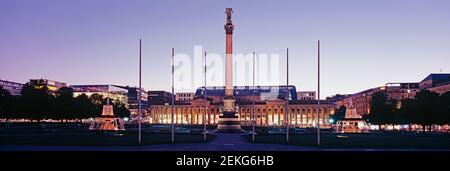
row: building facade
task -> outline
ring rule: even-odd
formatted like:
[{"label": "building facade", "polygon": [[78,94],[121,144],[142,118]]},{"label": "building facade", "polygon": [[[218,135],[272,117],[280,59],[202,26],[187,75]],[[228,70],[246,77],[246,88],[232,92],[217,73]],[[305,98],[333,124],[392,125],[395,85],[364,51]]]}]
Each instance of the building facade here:
[{"label": "building facade", "polygon": [[176,93],[176,95],[175,100],[178,101],[190,101],[194,99],[195,93],[187,92],[179,92],[181,93]]},{"label": "building facade", "polygon": [[[255,97],[255,101],[265,101],[272,100],[280,98],[281,99],[285,99],[288,94],[290,101],[296,101],[297,99],[296,86],[290,85],[286,90],[286,86],[254,86],[256,87],[250,86],[234,86],[232,90],[233,96],[237,102],[251,102],[253,99],[253,94]],[[216,103],[222,103],[225,95],[225,87],[221,86],[213,86],[211,87],[206,87],[206,93],[207,97],[212,99]],[[204,87],[199,87],[195,93],[195,97],[204,96]]]},{"label": "building facade", "polygon": [[171,103],[174,96],[173,97],[172,93],[165,91],[148,91],[148,101],[149,105],[161,103]]},{"label": "building facade", "polygon": [[93,94],[97,94],[101,95],[105,98],[109,97],[110,98],[116,100],[118,100],[123,103],[128,107],[128,89],[124,88],[121,86],[105,84],[106,85],[73,85],[69,86],[74,90],[74,97],[76,97],[82,94],[84,94],[90,97]]},{"label": "building facade", "polygon": [[68,84],[66,83],[53,80],[47,79],[30,79],[30,82],[38,80],[43,80],[44,82],[44,86],[46,86],[51,93],[55,93],[57,91],[61,88],[64,87],[68,87]]},{"label": "building facade", "polygon": [[6,90],[12,95],[15,96],[20,95],[23,85],[24,84],[20,83],[4,80],[0,80],[0,87],[1,87]]},{"label": "building facade", "polygon": [[450,82],[447,82],[445,83],[438,84],[434,87],[428,88],[429,91],[435,92],[441,94],[445,93],[446,92],[450,91]]},{"label": "building facade", "polygon": [[431,74],[429,75],[419,83],[421,89],[426,89],[437,93],[442,94],[448,91],[450,91],[450,74],[441,73],[439,74]]},{"label": "building facade", "polygon": [[328,97],[326,97],[326,101],[329,103],[334,104],[339,107],[340,106],[342,106],[343,105],[342,100],[350,96],[350,94],[338,94]]},{"label": "building facade", "polygon": [[[251,123],[253,105],[252,100],[254,91],[255,97],[254,114],[257,126],[282,126],[286,123],[285,104],[286,90],[286,86],[258,86],[254,87],[250,86],[244,86],[242,87],[236,86],[233,90],[235,97],[238,114],[242,126],[249,126]],[[194,100],[188,101],[176,101],[174,107],[174,122],[177,124],[203,124],[203,118],[209,124],[214,125],[218,124],[218,118],[223,111],[222,102],[225,91],[224,87],[207,87],[206,92],[207,100],[204,99],[204,87],[197,88]],[[292,127],[312,127],[316,125],[317,121],[317,100],[297,100],[296,95],[295,86],[289,86],[288,92],[291,99],[289,102],[289,111]],[[171,112],[172,108],[171,103],[161,103],[153,103],[148,109],[148,113],[145,118],[146,122],[152,123],[169,124],[171,121]],[[334,105],[321,100],[320,111],[320,118],[321,126],[327,127],[331,125],[328,121],[330,115],[334,114]],[[207,113],[206,117],[204,117],[205,113],[205,104]]]},{"label": "building facade", "polygon": [[388,96],[388,100],[393,99],[397,100],[401,100],[407,98],[413,98],[416,92],[420,92],[419,83],[387,83],[386,85],[370,89],[350,95],[342,99],[335,102],[337,108],[343,105],[347,108],[349,107],[351,101],[353,102],[353,106],[355,110],[356,114],[362,116],[370,113],[370,109],[371,99],[372,95],[377,92],[383,92]]},{"label": "building facade", "polygon": [[431,74],[429,75],[420,82],[419,85],[421,89],[427,89],[435,87],[444,85],[449,83],[450,81],[450,74],[446,73],[439,73],[437,74]]},{"label": "building facade", "polygon": [[[177,101],[174,106],[174,120],[175,124],[203,124],[203,119],[205,118],[208,125],[214,125],[218,124],[218,119],[221,113],[221,103],[214,103],[210,97],[206,101],[202,98],[197,98],[191,101]],[[257,126],[281,126],[285,125],[286,118],[285,111],[285,100],[277,99],[272,100],[255,102],[254,113]],[[291,101],[289,105],[289,113],[292,127],[314,127],[317,122],[317,101]],[[147,116],[144,118],[147,123],[171,124],[172,105],[167,104],[156,104],[149,107]],[[244,126],[250,126],[251,124],[252,112],[253,106],[251,102],[239,102],[237,103],[241,125]],[[320,107],[320,117],[321,127],[327,128],[331,126],[328,121],[330,115],[334,114],[334,105],[330,104],[325,101],[322,101]],[[205,116],[205,103],[206,105],[207,115]]]},{"label": "building facade", "polygon": [[139,107],[139,92],[141,92],[141,109],[143,110],[147,108],[149,106],[148,101],[148,92],[143,89],[143,88],[139,90],[139,88],[135,87],[126,87],[128,91],[128,95],[127,93],[128,98],[128,102],[131,115],[137,114],[137,111]]},{"label": "building facade", "polygon": [[297,94],[297,100],[316,100],[316,92],[314,91],[298,91]]}]

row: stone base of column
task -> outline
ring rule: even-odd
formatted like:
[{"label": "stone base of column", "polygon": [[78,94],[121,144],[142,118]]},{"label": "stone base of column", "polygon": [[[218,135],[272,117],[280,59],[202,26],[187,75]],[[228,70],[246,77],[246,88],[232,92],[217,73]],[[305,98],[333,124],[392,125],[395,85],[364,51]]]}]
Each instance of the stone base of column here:
[{"label": "stone base of column", "polygon": [[215,132],[230,133],[242,133],[243,131],[241,128],[240,122],[240,118],[237,116],[236,116],[235,112],[223,112],[223,115],[219,117],[218,122],[218,126]]}]

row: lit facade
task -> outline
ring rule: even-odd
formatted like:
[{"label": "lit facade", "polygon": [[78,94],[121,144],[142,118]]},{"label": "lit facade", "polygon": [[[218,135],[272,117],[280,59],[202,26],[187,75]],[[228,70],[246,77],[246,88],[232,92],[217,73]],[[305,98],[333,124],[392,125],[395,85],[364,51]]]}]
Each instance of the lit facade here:
[{"label": "lit facade", "polygon": [[316,92],[314,91],[298,91],[297,94],[297,100],[315,100],[316,98]]},{"label": "lit facade", "polygon": [[354,94],[348,96],[336,102],[335,103],[337,108],[343,105],[348,109],[351,101],[353,102],[353,106],[355,109],[356,114],[362,116],[370,113],[370,107],[372,95],[377,92],[383,92],[388,96],[388,100],[392,99],[399,100],[409,98],[413,98],[416,92],[420,92],[419,83],[387,83],[386,85],[370,89]]},{"label": "lit facade", "polygon": [[175,100],[178,101],[190,101],[194,99],[195,93],[187,92],[182,92],[180,93],[176,93],[176,95]]},{"label": "lit facade", "polygon": [[82,94],[84,94],[90,97],[93,94],[97,94],[101,95],[105,98],[108,97],[115,100],[118,100],[123,103],[128,107],[128,89],[126,89],[120,86],[114,85],[73,85],[69,86],[74,90],[74,97],[76,97]]},{"label": "lit facade", "polygon": [[160,103],[171,103],[171,102],[174,97],[172,94],[172,93],[165,91],[148,91],[148,101],[149,105]]},{"label": "lit facade", "polygon": [[450,74],[441,73],[439,74],[431,74],[429,75],[418,84],[420,84],[420,88],[429,90],[437,93],[442,94],[448,91],[450,91]]},{"label": "lit facade", "polygon": [[[202,98],[197,98],[189,102],[177,101],[174,106],[174,120],[175,124],[203,124],[205,104],[206,103],[207,110],[206,121],[208,125],[217,125],[220,112],[220,107],[221,103],[213,103],[210,99],[206,101]],[[285,113],[285,101],[280,99],[276,99],[272,100],[255,102],[254,114],[256,118],[256,124],[259,126],[283,126],[286,120]],[[317,122],[317,101],[291,101],[289,107],[289,111],[292,127],[314,127]],[[169,104],[159,104],[157,105],[152,105],[148,109],[148,113],[145,118],[145,122],[163,124],[171,124],[171,114],[172,106]],[[253,107],[251,102],[242,102],[237,104],[238,109],[242,126],[251,126],[251,116]],[[334,114],[334,105],[321,101],[320,110],[320,119],[321,125],[325,128],[330,126],[329,119],[330,115]]]},{"label": "lit facade", "polygon": [[128,90],[128,98],[129,108],[132,109],[138,109],[139,105],[138,106],[139,98],[139,92],[142,92],[141,93],[141,108],[143,109],[147,107],[148,105],[148,92],[143,89],[142,89],[139,91],[139,89],[135,87],[129,87]]},{"label": "lit facade", "polygon": [[441,85],[438,85],[434,87],[428,88],[429,91],[435,92],[441,94],[442,94],[446,92],[450,91],[450,82],[448,82]]},{"label": "lit facade", "polygon": [[448,84],[450,83],[450,74],[446,73],[439,73],[437,74],[431,74],[429,75],[420,82],[419,85],[421,89],[427,89]]},{"label": "lit facade", "polygon": [[44,81],[44,85],[48,88],[49,91],[53,93],[57,91],[61,88],[64,87],[68,87],[67,83],[57,81],[46,79],[30,79],[30,83],[31,82],[35,80],[42,80]]},{"label": "lit facade", "polygon": [[[232,90],[233,96],[237,102],[251,102],[253,99],[253,93],[255,96],[255,101],[264,101],[273,100],[278,98],[285,99],[288,94],[290,101],[296,101],[297,99],[296,86],[291,85],[286,88],[286,86],[233,86]],[[206,93],[207,97],[212,99],[214,103],[215,102],[222,103],[225,95],[225,86],[212,86],[210,87],[206,87]],[[195,97],[202,96],[204,95],[204,87],[199,87],[195,93]]]},{"label": "lit facade", "polygon": [[6,90],[12,95],[15,96],[20,95],[21,90],[22,90],[23,85],[24,84],[15,82],[4,80],[0,80],[0,87],[1,87]]}]

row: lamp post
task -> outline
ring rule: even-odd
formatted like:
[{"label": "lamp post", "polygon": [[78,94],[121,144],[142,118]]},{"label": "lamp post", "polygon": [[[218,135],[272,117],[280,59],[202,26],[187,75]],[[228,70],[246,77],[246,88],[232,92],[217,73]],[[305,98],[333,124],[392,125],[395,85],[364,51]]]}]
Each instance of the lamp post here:
[{"label": "lamp post", "polygon": [[142,40],[140,37],[139,42],[139,82],[138,99],[138,128],[138,143],[141,144],[141,124],[142,120],[141,109],[141,98],[142,94],[141,89],[141,58],[142,52],[141,50]]},{"label": "lamp post", "polygon": [[318,122],[317,131],[317,145],[320,146],[320,40],[318,40],[318,52],[317,56],[318,64],[318,76],[317,74],[318,81],[318,85],[317,90],[318,88],[317,105],[317,124]]},{"label": "lamp post", "polygon": [[207,132],[206,125],[207,109],[207,104],[206,87],[206,82],[207,76],[206,76],[207,66],[206,59],[207,53],[205,50],[204,67],[204,80],[205,78],[204,83],[204,100],[205,102],[204,113],[203,121],[204,127],[203,126],[204,141],[208,140],[207,139]]},{"label": "lamp post", "polygon": [[174,48],[172,48],[172,57],[171,61],[172,67],[172,92],[171,103],[172,101],[171,106],[171,142],[174,143],[174,96],[173,98],[174,92]]},{"label": "lamp post", "polygon": [[289,143],[289,132],[290,124],[289,107],[289,50],[287,47],[286,52],[286,58],[287,62],[286,69],[286,98],[285,96],[286,102],[285,108],[286,118],[286,143]]},{"label": "lamp post", "polygon": [[255,122],[256,120],[254,112],[255,108],[255,52],[253,52],[253,68],[252,66],[253,80],[252,78],[253,82],[252,99],[252,140],[254,143],[255,139]]}]

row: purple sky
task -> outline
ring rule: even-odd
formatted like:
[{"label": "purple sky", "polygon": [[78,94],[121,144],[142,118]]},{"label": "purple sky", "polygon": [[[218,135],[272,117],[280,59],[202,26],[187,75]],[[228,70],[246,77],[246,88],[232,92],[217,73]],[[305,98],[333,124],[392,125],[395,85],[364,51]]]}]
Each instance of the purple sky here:
[{"label": "purple sky", "polygon": [[290,48],[290,83],[296,85],[298,90],[316,90],[316,40],[321,39],[322,55],[322,97],[338,93],[353,93],[389,82],[418,82],[430,73],[450,72],[450,0],[387,0],[361,1],[357,0],[273,1],[253,1],[161,0],[38,0],[0,0],[0,79],[23,82],[31,78],[46,78],[63,81],[72,84],[102,84],[137,85],[138,47],[138,38],[140,34],[143,39],[143,86],[148,90],[170,90],[170,50],[173,46],[177,51],[192,54],[194,45],[201,45],[209,51],[221,53],[225,50],[225,36],[223,26],[225,19],[224,9],[229,6],[234,9],[233,21],[235,25],[234,42],[234,51],[241,53],[284,53],[285,48]]}]

